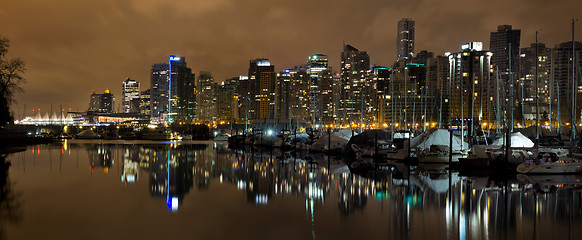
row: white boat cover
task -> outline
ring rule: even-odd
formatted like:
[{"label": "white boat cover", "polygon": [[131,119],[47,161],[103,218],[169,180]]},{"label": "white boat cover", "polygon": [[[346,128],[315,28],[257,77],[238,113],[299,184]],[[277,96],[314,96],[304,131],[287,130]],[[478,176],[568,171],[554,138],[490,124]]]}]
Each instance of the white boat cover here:
[{"label": "white boat cover", "polygon": [[[449,146],[450,140],[450,134],[448,130],[444,129],[435,129],[437,130],[432,130],[424,133],[416,137],[411,140],[411,148],[416,148],[417,153],[418,152],[426,149],[429,150],[431,145],[440,145]],[[469,144],[461,140],[461,138],[457,136],[453,136],[453,151],[458,151],[465,150],[469,148]]]},{"label": "white boat cover", "polygon": [[[534,143],[529,138],[525,137],[522,133],[518,132],[513,132],[515,133],[511,133],[511,148],[529,148],[534,147]],[[502,146],[506,145],[506,138],[504,133],[503,137],[500,138],[494,141],[491,145],[496,146]]]},{"label": "white boat cover", "polygon": [[347,131],[345,130],[341,130],[336,132],[331,133],[331,141],[329,140],[329,136],[326,134],[324,134],[311,145],[310,148],[311,151],[324,151],[329,150],[327,146],[331,144],[331,150],[333,151],[342,150],[346,146],[348,142],[351,137],[351,130]]}]

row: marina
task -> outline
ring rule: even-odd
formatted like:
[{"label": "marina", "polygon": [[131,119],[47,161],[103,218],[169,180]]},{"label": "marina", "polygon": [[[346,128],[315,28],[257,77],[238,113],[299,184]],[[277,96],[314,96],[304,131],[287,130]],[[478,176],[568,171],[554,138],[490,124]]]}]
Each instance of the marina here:
[{"label": "marina", "polygon": [[[488,239],[543,238],[576,239],[582,237],[582,181],[581,175],[554,175],[550,178],[538,175],[466,176],[438,164],[407,164],[391,161],[374,170],[356,174],[348,168],[341,157],[313,153],[289,154],[277,149],[233,149],[221,141],[73,140],[46,145],[34,145],[6,157],[4,189],[6,196],[1,204],[8,214],[0,223],[3,236],[9,239],[27,239],[36,238],[53,239],[72,238],[95,239],[106,237],[114,231],[121,238],[162,238],[184,236],[219,239],[254,239],[259,238],[296,239],[397,238],[420,239]],[[93,228],[104,223],[103,227]]]}]

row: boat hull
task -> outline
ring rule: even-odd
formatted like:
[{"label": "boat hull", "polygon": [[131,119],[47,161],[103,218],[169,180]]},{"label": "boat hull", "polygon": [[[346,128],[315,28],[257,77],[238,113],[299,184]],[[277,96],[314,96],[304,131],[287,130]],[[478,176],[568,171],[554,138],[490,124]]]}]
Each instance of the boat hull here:
[{"label": "boat hull", "polygon": [[[447,154],[430,154],[424,155],[426,154],[420,154],[418,157],[418,161],[421,163],[449,163],[449,155]],[[452,162],[459,162],[459,158],[462,158],[467,156],[465,155],[457,154],[453,154],[452,157]]]},{"label": "boat hull", "polygon": [[582,161],[574,161],[572,162],[549,162],[537,164],[532,162],[521,163],[517,168],[517,172],[527,174],[582,174]]}]

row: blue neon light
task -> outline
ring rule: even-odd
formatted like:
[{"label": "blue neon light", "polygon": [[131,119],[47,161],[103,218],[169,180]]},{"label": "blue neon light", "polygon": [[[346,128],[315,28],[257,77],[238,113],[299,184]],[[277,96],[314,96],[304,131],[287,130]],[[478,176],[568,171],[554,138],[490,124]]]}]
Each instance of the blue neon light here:
[{"label": "blue neon light", "polygon": [[172,95],[171,88],[171,84],[172,78],[171,80],[172,73],[171,62],[173,61],[177,61],[181,58],[171,55],[169,60],[168,67],[169,65],[168,78],[168,123],[171,123],[171,103]]}]

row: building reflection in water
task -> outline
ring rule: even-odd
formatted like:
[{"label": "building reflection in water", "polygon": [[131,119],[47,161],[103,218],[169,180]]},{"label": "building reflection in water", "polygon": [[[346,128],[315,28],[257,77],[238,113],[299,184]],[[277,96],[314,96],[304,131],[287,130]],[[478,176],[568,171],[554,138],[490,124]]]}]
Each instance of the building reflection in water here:
[{"label": "building reflection in water", "polygon": [[256,205],[266,205],[283,197],[291,196],[305,199],[306,216],[312,227],[314,238],[318,210],[328,205],[333,206],[344,218],[367,209],[371,204],[385,215],[388,222],[386,230],[391,238],[415,238],[428,232],[436,238],[481,239],[516,238],[531,238],[538,236],[572,237],[575,232],[574,227],[582,225],[581,176],[510,176],[500,179],[461,176],[442,167],[407,166],[403,164],[394,163],[362,176],[339,170],[342,167],[327,169],[327,156],[316,161],[300,159],[278,151],[270,152],[230,150],[223,144],[196,145],[164,144],[112,145],[96,144],[87,146],[91,169],[103,168],[105,172],[114,165],[115,156],[120,156],[123,169],[121,180],[125,185],[139,180],[140,171],[148,175],[151,197],[165,199],[169,211],[177,211],[184,198],[195,185],[199,191],[210,188],[213,182],[228,183],[245,192],[248,203]]}]

